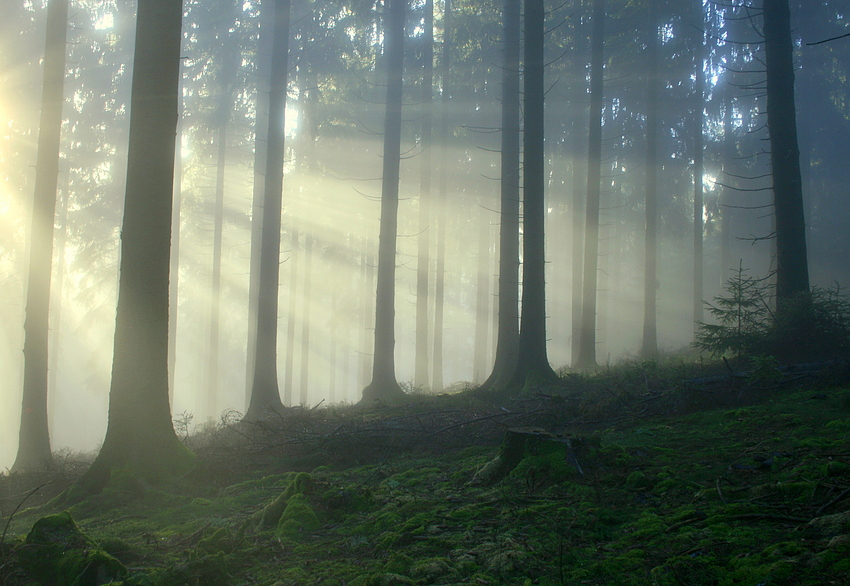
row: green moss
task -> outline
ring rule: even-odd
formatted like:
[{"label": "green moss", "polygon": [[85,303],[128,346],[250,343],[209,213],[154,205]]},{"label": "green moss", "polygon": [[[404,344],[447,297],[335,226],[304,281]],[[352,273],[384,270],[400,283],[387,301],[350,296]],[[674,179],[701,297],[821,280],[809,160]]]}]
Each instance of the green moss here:
[{"label": "green moss", "polygon": [[100,548],[89,538],[81,532],[68,511],[44,517],[35,522],[25,541],[25,545],[20,552],[20,563],[37,581],[48,586],[94,586],[125,578],[127,574],[126,568],[116,559]]},{"label": "green moss", "polygon": [[279,535],[294,539],[299,539],[319,529],[321,522],[312,508],[302,494],[296,494],[289,499],[284,510],[281,515],[278,523],[276,531]]}]

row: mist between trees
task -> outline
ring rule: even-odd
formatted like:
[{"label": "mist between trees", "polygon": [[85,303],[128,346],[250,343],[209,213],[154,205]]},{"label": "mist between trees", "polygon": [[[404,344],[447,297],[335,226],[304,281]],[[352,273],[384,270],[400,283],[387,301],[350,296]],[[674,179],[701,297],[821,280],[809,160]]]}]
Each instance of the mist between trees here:
[{"label": "mist between trees", "polygon": [[[632,359],[645,350],[645,291],[654,291],[658,353],[670,353],[690,346],[699,309],[740,266],[768,280],[776,269],[775,231],[760,0],[724,3],[606,0],[602,42],[592,43],[594,2],[577,0],[544,6],[546,328],[548,361],[556,369],[574,364],[587,216],[588,126],[591,119],[591,46],[602,47],[595,348],[597,364]],[[395,371],[402,388],[434,391],[486,379],[492,369],[497,337],[503,58],[502,4],[491,0],[454,0],[447,25],[444,1],[406,5],[395,291]],[[383,3],[292,2],[290,19],[278,317],[278,360],[281,395],[287,404],[355,403],[371,379],[386,96]],[[172,414],[191,413],[199,424],[229,408],[245,412],[251,376],[246,349],[253,334],[249,306],[253,222],[264,177],[270,55],[268,2],[187,0],[184,7],[171,281]],[[133,2],[76,0],[68,14],[50,301],[48,407],[53,448],[93,449],[104,436],[112,360],[121,224],[126,176],[135,16]],[[47,1],[7,1],[0,29],[0,211],[0,353],[5,388],[0,397],[0,468],[12,465],[20,412],[32,204],[36,183]],[[790,1],[806,241],[811,284],[850,283],[850,208],[847,204],[850,113],[846,82],[850,59],[843,3]],[[645,284],[648,171],[653,171],[657,248],[654,283]],[[414,380],[418,340],[427,364]],[[417,301],[427,317],[417,325]]]}]

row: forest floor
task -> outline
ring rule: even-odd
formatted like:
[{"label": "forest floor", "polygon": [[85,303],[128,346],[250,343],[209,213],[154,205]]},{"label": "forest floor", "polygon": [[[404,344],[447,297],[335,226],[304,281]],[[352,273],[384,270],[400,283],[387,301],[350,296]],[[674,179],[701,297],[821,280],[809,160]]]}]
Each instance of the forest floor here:
[{"label": "forest floor", "polygon": [[[83,466],[66,457],[51,473],[0,476],[3,536],[0,548],[0,583],[11,586],[34,584],[85,585],[89,584],[234,586],[243,585],[401,586],[406,585],[807,585],[850,584],[850,366],[845,363],[781,372],[764,363],[747,373],[682,362],[630,364],[593,375],[566,375],[561,386],[514,398],[481,396],[473,390],[438,396],[416,395],[408,404],[363,410],[353,407],[295,408],[262,425],[242,425],[227,420],[184,439],[200,458],[197,470],[167,486],[145,487],[128,474],[116,473],[107,489],[58,515],[48,500],[70,484]],[[47,483],[24,502],[31,487]]]}]

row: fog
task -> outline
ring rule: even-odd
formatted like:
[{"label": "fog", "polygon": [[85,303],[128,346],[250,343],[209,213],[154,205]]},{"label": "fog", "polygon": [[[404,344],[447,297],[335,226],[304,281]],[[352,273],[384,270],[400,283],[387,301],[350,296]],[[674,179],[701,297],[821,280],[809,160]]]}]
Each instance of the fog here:
[{"label": "fog", "polygon": [[[291,405],[355,403],[371,375],[374,280],[380,205],[382,90],[379,72],[363,49],[378,37],[367,28],[346,31],[349,45],[337,51],[326,45],[340,42],[329,17],[306,18],[303,5],[295,8],[287,128],[277,358],[281,390],[291,381]],[[179,191],[179,255],[176,259],[177,296],[170,301],[176,318],[172,414],[191,414],[194,426],[246,408],[248,309],[254,185],[255,126],[262,119],[262,53],[256,49],[259,2],[245,1],[235,20],[198,1],[186,4]],[[49,400],[52,449],[96,450],[105,433],[115,312],[127,128],[132,18],[109,1],[72,2],[54,241]],[[482,17],[469,2],[460,4],[449,102],[443,115],[441,81],[435,84],[433,115],[435,134],[441,114],[448,120],[449,135],[424,146],[418,134],[422,116],[418,13],[412,13],[404,112],[396,284],[396,375],[407,391],[413,390],[416,320],[416,273],[423,150],[431,150],[429,319],[433,338],[434,294],[441,187],[444,183],[446,241],[443,382],[451,390],[481,381],[489,374],[495,349],[499,216],[499,9],[490,6]],[[596,358],[602,365],[637,359],[643,323],[644,144],[640,53],[627,6],[612,2],[606,71]],[[0,471],[13,465],[21,404],[28,233],[38,132],[45,7],[39,0],[15,2],[0,30],[0,337]],[[705,108],[704,300],[711,300],[739,267],[766,278],[772,271],[770,192],[760,97],[745,89],[727,98],[729,68],[755,61],[721,42],[712,44],[705,71],[709,80]],[[584,193],[586,130],[585,51],[577,49],[571,35],[583,34],[570,7],[552,5],[547,88],[547,328],[549,359],[555,369],[570,368],[574,193]],[[801,41],[797,58],[806,87],[797,90],[801,127],[812,123],[814,110],[830,104],[829,129],[801,130],[811,277],[814,285],[850,284],[847,190],[848,114],[845,86],[835,85],[850,65],[848,42],[807,48]],[[658,327],[661,355],[688,352],[693,337],[692,156],[686,129],[692,79],[689,51],[679,42],[689,28],[674,13],[662,48],[667,84],[660,142]],[[218,368],[209,378],[213,257],[222,38],[239,33],[241,63],[234,74],[226,140]],[[487,343],[483,368],[474,361],[480,254],[486,254]],[[724,173],[723,145],[726,132],[734,133],[736,174],[762,178],[744,181]],[[844,26],[834,12],[823,24],[823,39]],[[309,84],[317,84],[320,94],[314,112],[306,107]],[[305,291],[308,234],[312,240],[310,290]],[[725,31],[721,16],[706,4],[709,23]],[[722,124],[726,108],[733,108],[731,126]],[[726,186],[736,182],[748,192],[732,192]],[[481,231],[486,235],[486,251],[479,247]],[[292,322],[294,342],[286,338]]]}]

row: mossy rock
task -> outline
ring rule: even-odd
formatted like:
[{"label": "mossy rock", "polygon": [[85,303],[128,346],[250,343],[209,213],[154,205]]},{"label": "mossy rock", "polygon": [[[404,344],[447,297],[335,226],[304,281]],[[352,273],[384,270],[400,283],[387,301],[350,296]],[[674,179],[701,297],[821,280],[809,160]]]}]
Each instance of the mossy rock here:
[{"label": "mossy rock", "polygon": [[128,573],[126,568],[120,562],[98,546],[79,529],[68,511],[41,518],[35,522],[20,551],[20,563],[31,576],[46,586],[97,586],[126,578]]}]

